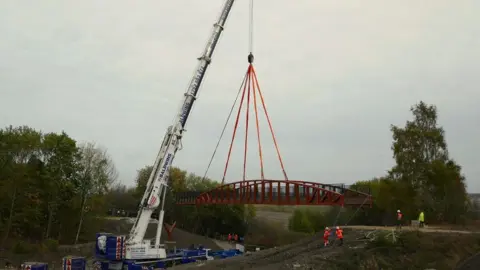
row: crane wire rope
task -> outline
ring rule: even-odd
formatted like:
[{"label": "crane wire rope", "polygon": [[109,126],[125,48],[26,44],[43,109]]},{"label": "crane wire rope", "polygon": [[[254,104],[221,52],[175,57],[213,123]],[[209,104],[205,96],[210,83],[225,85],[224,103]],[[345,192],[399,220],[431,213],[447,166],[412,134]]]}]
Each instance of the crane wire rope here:
[{"label": "crane wire rope", "polygon": [[243,181],[246,181],[246,175],[248,143],[249,117],[251,95],[253,94],[254,107],[257,137],[261,174],[261,179],[264,180],[264,170],[263,157],[260,136],[258,116],[257,96],[256,95],[258,90],[259,98],[268,123],[279,161],[285,180],[288,180],[278,146],[271,122],[268,114],[263,96],[261,92],[255,70],[252,63],[254,59],[253,52],[253,25],[254,21],[253,16],[253,0],[250,0],[249,17],[249,51],[248,59],[249,65],[246,73],[234,102],[231,108],[216,146],[211,157],[203,178],[205,180],[217,151],[231,117],[233,110],[236,105],[242,89],[243,87],[243,91],[236,118],[233,132],[222,179],[221,184],[224,184],[232,151],[233,143],[235,139],[242,107],[245,99],[245,94],[247,94],[246,109],[246,120],[244,145],[243,172]]},{"label": "crane wire rope", "polygon": [[[233,104],[230,110],[221,133],[218,140],[210,159],[207,167],[203,176],[202,181],[206,179],[209,170],[217,152],[220,143],[222,139],[228,124],[241,92],[243,86],[247,84],[247,80],[250,80],[249,71],[251,70],[248,70],[245,75],[240,86]],[[253,53],[252,55],[253,49],[253,0],[250,0],[249,7],[249,53],[250,51],[249,60],[251,54],[253,59]],[[247,142],[247,138],[245,138],[245,145]],[[262,179],[263,177],[263,167],[262,169]],[[222,179],[222,184],[224,183],[224,179]],[[245,179],[245,173],[244,176]]]},{"label": "crane wire rope", "polygon": [[[353,219],[357,214],[360,209],[364,206],[367,201],[368,201],[369,197],[366,197],[365,199],[360,206],[356,210],[349,218],[346,223],[342,226],[347,226]],[[333,224],[332,228],[334,228],[336,227],[340,217],[341,212],[343,208],[343,205],[339,210]],[[332,246],[334,245],[337,239],[334,239],[331,245]],[[334,232],[332,230],[331,234],[332,236]]]},{"label": "crane wire rope", "polygon": [[242,92],[242,88],[246,81],[248,76],[248,72],[247,72],[242,80],[242,82],[232,106],[225,122],[221,133],[218,140],[211,157],[203,177],[201,181],[205,180],[212,163],[214,158],[216,154],[220,143],[222,139],[230,119],[235,107],[241,92]]},{"label": "crane wire rope", "polygon": [[250,0],[249,11],[249,51],[252,55],[253,53],[253,31],[254,17],[253,10],[254,12],[253,4],[253,0]]}]

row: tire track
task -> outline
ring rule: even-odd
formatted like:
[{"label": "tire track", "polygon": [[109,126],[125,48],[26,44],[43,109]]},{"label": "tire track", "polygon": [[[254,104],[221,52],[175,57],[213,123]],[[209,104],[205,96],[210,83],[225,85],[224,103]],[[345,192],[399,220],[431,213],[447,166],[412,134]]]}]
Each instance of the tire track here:
[{"label": "tire track", "polygon": [[456,270],[476,270],[480,269],[480,252],[470,257],[463,262],[458,266],[457,266]]}]

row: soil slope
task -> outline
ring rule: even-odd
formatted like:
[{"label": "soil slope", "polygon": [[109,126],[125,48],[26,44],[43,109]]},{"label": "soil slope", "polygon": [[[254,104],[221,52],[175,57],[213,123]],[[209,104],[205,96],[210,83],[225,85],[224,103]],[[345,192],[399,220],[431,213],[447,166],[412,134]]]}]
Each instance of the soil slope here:
[{"label": "soil slope", "polygon": [[[345,229],[345,245],[341,247],[337,246],[323,248],[321,235],[306,238],[293,244],[273,249],[261,251],[250,255],[221,260],[202,263],[204,265],[184,265],[174,269],[229,269],[233,270],[248,269],[270,270],[279,269],[348,269],[354,270],[361,269],[397,269],[401,270],[412,269],[454,269],[459,263],[480,250],[480,236],[476,234],[465,234],[438,232],[420,233],[412,231],[404,232],[395,245],[378,242],[372,242],[363,238],[368,231],[355,229]],[[480,269],[480,257],[475,257],[464,266],[469,268],[458,268],[463,270]]]}]

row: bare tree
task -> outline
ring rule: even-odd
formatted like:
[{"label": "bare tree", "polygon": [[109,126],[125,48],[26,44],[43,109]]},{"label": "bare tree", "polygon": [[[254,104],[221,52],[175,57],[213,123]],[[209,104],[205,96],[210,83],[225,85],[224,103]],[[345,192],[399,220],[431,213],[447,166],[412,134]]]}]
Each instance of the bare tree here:
[{"label": "bare tree", "polygon": [[110,156],[108,155],[107,150],[91,142],[81,144],[81,155],[82,155],[80,163],[82,170],[80,174],[79,184],[81,191],[82,197],[80,219],[75,240],[75,244],[77,243],[81,229],[86,209],[87,201],[90,196],[97,194],[105,194],[110,186],[115,182],[118,176],[118,173]]}]

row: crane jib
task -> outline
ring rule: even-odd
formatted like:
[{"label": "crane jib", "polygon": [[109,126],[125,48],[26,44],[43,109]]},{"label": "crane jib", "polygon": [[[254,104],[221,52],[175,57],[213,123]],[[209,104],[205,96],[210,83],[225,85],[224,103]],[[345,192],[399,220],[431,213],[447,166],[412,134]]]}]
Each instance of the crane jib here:
[{"label": "crane jib", "polygon": [[194,100],[195,97],[198,91],[200,84],[205,73],[205,71],[207,67],[207,61],[203,60],[203,58],[202,57],[203,63],[202,61],[193,79],[187,92],[187,96],[184,104],[182,108],[182,111],[180,117],[180,123],[182,123],[182,126],[185,126],[186,120],[187,117],[191,107],[192,107]]}]

